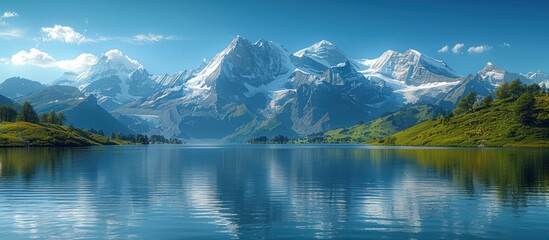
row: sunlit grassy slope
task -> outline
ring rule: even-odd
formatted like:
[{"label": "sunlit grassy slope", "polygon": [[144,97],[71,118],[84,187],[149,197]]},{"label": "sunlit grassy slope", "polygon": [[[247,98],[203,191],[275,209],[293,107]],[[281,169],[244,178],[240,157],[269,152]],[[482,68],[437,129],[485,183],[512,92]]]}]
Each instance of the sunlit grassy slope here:
[{"label": "sunlit grassy slope", "polygon": [[395,145],[422,146],[491,146],[514,147],[549,147],[549,96],[545,95],[538,95],[536,98],[535,111],[534,115],[536,119],[535,124],[528,126],[522,124],[518,119],[514,111],[515,103],[509,99],[496,101],[491,106],[475,110],[475,111],[452,117],[448,119],[440,118],[427,121],[419,124],[378,141],[373,142],[374,144]]},{"label": "sunlit grassy slope", "polygon": [[109,145],[126,144],[126,142],[113,140],[103,136],[94,134],[84,130],[72,128],[64,126],[45,124],[36,124],[25,122],[20,122],[10,123],[4,122],[0,124],[0,147],[13,147],[36,146],[79,146],[102,145]]}]

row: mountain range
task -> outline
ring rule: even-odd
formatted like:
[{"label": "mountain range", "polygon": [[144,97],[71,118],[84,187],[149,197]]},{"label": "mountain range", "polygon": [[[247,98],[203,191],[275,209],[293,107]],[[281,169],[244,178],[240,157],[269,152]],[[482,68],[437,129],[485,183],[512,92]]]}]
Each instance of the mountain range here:
[{"label": "mountain range", "polygon": [[[19,102],[26,100],[36,103],[39,110],[44,111],[55,109],[69,113],[83,104],[91,119],[96,115],[106,120],[87,122],[85,127],[115,131],[130,131],[190,139],[222,139],[230,141],[244,141],[256,136],[263,135],[271,137],[279,134],[295,137],[313,134],[372,120],[390,112],[394,112],[408,105],[421,103],[436,104],[447,109],[452,109],[461,97],[474,90],[481,96],[492,94],[498,84],[518,78],[527,83],[540,83],[549,81],[548,74],[538,71],[525,74],[510,73],[489,63],[477,73],[465,77],[459,76],[448,64],[411,49],[401,53],[389,50],[376,59],[351,59],[331,42],[324,40],[291,54],[282,45],[262,39],[252,42],[237,35],[230,44],[210,61],[195,69],[183,70],[174,74],[152,75],[137,61],[115,49],[106,52],[97,63],[81,73],[66,73],[50,86],[9,79],[0,85],[0,93]],[[84,120],[73,120],[79,124],[84,125]],[[48,95],[39,101],[41,95]]]}]

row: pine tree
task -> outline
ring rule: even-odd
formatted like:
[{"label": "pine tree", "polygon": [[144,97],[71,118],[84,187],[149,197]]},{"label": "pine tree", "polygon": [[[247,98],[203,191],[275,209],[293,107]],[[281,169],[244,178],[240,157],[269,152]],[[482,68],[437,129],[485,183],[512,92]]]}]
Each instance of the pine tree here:
[{"label": "pine tree", "polygon": [[44,124],[49,123],[48,120],[48,118],[49,114],[47,113],[42,113],[39,115],[39,119],[40,123]]},{"label": "pine tree", "polygon": [[139,143],[144,143],[144,139],[143,135],[139,134],[137,134],[136,137],[136,142]]},{"label": "pine tree", "polygon": [[540,85],[533,83],[535,84],[528,85],[527,90],[527,92],[532,93],[538,93],[542,91],[542,87],[541,89]]},{"label": "pine tree", "polygon": [[17,121],[23,121],[33,123],[38,123],[39,121],[38,117],[32,106],[29,102],[25,101],[22,107],[17,116]]},{"label": "pine tree", "polygon": [[477,92],[470,92],[470,93],[466,95],[467,96],[461,98],[453,112],[456,115],[464,113],[472,109],[474,105],[477,100],[478,96],[476,93]]},{"label": "pine tree", "polygon": [[515,113],[519,120],[519,121],[525,125],[531,125],[533,124],[535,119],[534,116],[534,110],[533,110],[535,103],[535,99],[533,94],[529,93],[524,93],[519,97],[515,103]]},{"label": "pine tree", "polygon": [[514,79],[509,86],[509,92],[511,97],[515,99],[519,97],[525,92],[526,92],[526,85],[521,82],[520,79]]},{"label": "pine tree", "polygon": [[0,105],[0,121],[14,122],[16,120],[17,112],[14,107],[8,106]]},{"label": "pine tree", "polygon": [[496,98],[500,100],[503,99],[505,99],[511,97],[511,95],[509,91],[509,83],[505,82],[504,82],[496,89],[495,94]]},{"label": "pine tree", "polygon": [[54,112],[53,110],[49,112],[47,118],[48,123],[52,124],[56,124],[56,115],[55,110]]},{"label": "pine tree", "polygon": [[481,106],[484,107],[489,107],[493,101],[493,99],[491,95],[486,95],[483,99],[481,103]]},{"label": "pine tree", "polygon": [[57,116],[56,119],[55,124],[63,126],[66,120],[66,119],[65,115],[61,112],[59,112],[58,114],[57,112]]}]

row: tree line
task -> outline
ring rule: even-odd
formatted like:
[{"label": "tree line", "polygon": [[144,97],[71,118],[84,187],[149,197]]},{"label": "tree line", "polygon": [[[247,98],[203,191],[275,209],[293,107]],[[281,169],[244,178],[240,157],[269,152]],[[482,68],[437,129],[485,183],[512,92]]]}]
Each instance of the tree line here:
[{"label": "tree line", "polygon": [[43,113],[38,115],[32,106],[29,102],[24,102],[20,110],[18,112],[14,107],[10,106],[0,105],[0,121],[13,122],[20,121],[34,123],[54,124],[59,125],[63,125],[66,120],[66,118],[64,114],[60,112],[51,111],[47,113]]},{"label": "tree line", "polygon": [[[141,144],[183,144],[183,142],[176,138],[169,138],[169,139],[162,135],[153,135],[149,136],[145,134],[126,134],[118,132],[112,132],[109,138],[116,140],[121,140]],[[93,128],[87,130],[94,134],[105,136],[104,131],[101,129],[97,130]]]},{"label": "tree line", "polygon": [[[145,134],[125,134],[118,132],[113,132],[110,137],[111,139],[118,140],[128,141],[133,143],[144,144],[180,144],[184,143],[180,140],[176,138],[172,138],[168,139],[162,135],[153,135],[149,136]],[[102,130],[96,131],[93,129],[91,129],[90,132],[97,134],[103,135],[103,131]]]},{"label": "tree line", "polygon": [[278,135],[273,138],[274,139],[270,139],[266,136],[262,136],[249,140],[248,143],[253,144],[285,144],[289,142],[291,140],[286,136],[280,135]]},{"label": "tree line", "polygon": [[[514,102],[514,113],[520,122],[525,125],[533,125],[535,121],[534,111],[535,97],[537,94],[546,93],[547,89],[543,83],[542,86],[535,84],[528,85],[521,82],[520,79],[514,79],[511,83],[505,82],[498,86],[494,94],[497,100]],[[452,113],[453,115],[457,115],[473,111],[482,108],[490,107],[494,99],[489,95],[485,96],[482,100],[478,101],[478,94],[474,91],[461,98]]]}]

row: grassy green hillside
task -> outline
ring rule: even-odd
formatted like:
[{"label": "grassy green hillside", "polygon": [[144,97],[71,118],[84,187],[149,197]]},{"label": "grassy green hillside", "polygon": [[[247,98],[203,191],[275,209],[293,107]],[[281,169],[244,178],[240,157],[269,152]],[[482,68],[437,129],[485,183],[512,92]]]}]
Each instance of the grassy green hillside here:
[{"label": "grassy green hillside", "polygon": [[515,108],[516,104],[513,100],[509,99],[500,100],[493,102],[491,106],[477,109],[473,112],[470,112],[448,118],[441,117],[419,124],[378,141],[373,144],[396,145],[423,146],[478,146],[525,147],[549,147],[549,96],[542,94],[538,94],[535,98],[534,112],[535,124],[528,126],[521,123],[515,113]]},{"label": "grassy green hillside", "polygon": [[124,141],[116,141],[100,135],[93,134],[87,131],[64,126],[45,124],[36,124],[25,122],[20,122],[10,123],[4,122],[0,124],[0,147],[14,147],[37,146],[79,146],[102,145],[111,145],[128,144]]},{"label": "grassy green hillside", "polygon": [[379,118],[371,122],[358,124],[345,128],[341,128],[328,131],[324,133],[313,136],[309,136],[301,139],[295,140],[296,143],[365,143],[370,142],[375,139],[381,139],[402,130],[410,127],[418,123],[423,122],[441,115],[443,112],[442,108],[432,105],[414,105],[401,110]]}]

